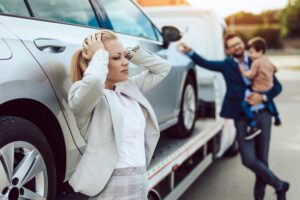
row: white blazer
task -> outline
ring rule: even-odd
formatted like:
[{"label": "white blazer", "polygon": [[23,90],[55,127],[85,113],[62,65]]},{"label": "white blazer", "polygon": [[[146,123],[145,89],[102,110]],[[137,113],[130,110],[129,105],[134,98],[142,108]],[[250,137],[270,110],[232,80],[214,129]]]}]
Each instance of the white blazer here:
[{"label": "white blazer", "polygon": [[[120,138],[121,129],[123,121],[119,114],[119,105],[112,99],[104,95],[104,84],[108,71],[108,53],[103,50],[98,50],[93,57],[84,73],[83,79],[74,83],[69,92],[69,104],[75,116],[79,130],[87,142],[87,146],[83,155],[74,172],[69,180],[70,185],[73,187],[74,191],[82,193],[89,196],[94,196],[102,191],[110,178],[118,159],[118,153],[117,148]],[[140,47],[130,61],[136,65],[147,68],[145,70],[124,82],[117,83],[116,85],[122,93],[136,100],[140,105],[144,113],[146,122],[145,129],[145,142],[146,164],[149,165],[159,138],[160,133],[158,123],[152,107],[142,93],[152,88],[167,76],[170,70],[170,66],[167,61],[149,52]]]}]

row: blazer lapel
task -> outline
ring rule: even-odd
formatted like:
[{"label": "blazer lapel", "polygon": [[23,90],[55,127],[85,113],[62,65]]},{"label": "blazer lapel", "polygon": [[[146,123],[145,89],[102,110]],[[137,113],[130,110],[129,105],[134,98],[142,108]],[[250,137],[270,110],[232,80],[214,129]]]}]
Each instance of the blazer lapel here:
[{"label": "blazer lapel", "polygon": [[146,117],[145,143],[146,147],[145,151],[146,155],[146,160],[147,166],[148,166],[153,155],[155,147],[156,146],[159,139],[159,128],[155,114],[152,107],[136,85],[132,82],[130,80],[120,83],[116,84],[117,88],[115,88],[124,94],[136,100],[142,107],[143,113],[145,109],[146,111],[150,117],[148,120]]},{"label": "blazer lapel", "polygon": [[158,131],[159,129],[156,117],[152,107],[148,101],[140,91],[135,84],[128,80],[128,81],[117,84],[117,88],[118,86],[120,91],[126,95],[134,99],[145,108],[148,112],[151,118],[154,123],[153,123],[157,129]]},{"label": "blazer lapel", "polygon": [[118,114],[120,111],[119,105],[115,100],[113,97],[112,99],[110,95],[104,95],[108,103],[112,119],[112,121],[115,137],[116,142],[117,146],[118,147],[119,147],[120,141],[120,135],[122,130],[121,130],[123,126],[123,118]]}]

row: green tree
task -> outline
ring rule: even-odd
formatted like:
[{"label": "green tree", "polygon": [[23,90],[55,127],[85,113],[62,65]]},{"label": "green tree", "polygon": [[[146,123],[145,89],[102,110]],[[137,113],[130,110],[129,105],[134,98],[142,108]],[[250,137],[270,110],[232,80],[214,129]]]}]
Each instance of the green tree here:
[{"label": "green tree", "polygon": [[260,14],[253,14],[249,12],[239,12],[229,16],[225,18],[226,22],[229,23],[231,17],[234,17],[235,24],[276,24],[280,23],[280,19],[279,19],[281,12],[281,10],[268,10],[266,11],[265,11]]},{"label": "green tree", "polygon": [[284,10],[282,14],[282,18],[281,22],[283,29],[282,31],[285,36],[292,37],[300,37],[300,0],[290,0],[288,5],[287,6]]},{"label": "green tree", "polygon": [[280,27],[276,27],[264,26],[258,28],[251,33],[251,37],[257,37],[257,36],[261,37],[265,39],[268,45],[268,48],[275,49],[283,48],[282,47],[282,43],[280,33]]}]

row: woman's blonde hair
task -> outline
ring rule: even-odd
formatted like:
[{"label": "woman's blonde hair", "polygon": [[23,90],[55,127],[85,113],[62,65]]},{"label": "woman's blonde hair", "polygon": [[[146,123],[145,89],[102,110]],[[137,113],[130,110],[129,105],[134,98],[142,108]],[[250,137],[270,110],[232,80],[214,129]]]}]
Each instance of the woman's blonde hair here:
[{"label": "woman's blonde hair", "polygon": [[[83,77],[84,72],[88,66],[90,59],[87,59],[82,56],[84,50],[85,49],[81,48],[77,50],[76,50],[72,57],[71,62],[71,77],[73,82],[75,82],[81,80]],[[94,33],[97,38],[98,35],[98,38],[100,33],[102,42],[106,40],[110,40],[117,39],[117,36],[112,32],[107,30],[103,30],[100,32]],[[84,41],[85,43],[86,41],[86,37]]]}]

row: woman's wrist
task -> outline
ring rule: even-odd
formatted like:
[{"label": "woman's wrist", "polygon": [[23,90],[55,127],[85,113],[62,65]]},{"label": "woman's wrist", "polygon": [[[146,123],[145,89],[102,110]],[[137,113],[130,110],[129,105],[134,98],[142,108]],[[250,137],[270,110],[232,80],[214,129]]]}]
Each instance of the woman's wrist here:
[{"label": "woman's wrist", "polygon": [[105,73],[107,74],[108,72],[108,56],[109,56],[108,52],[104,49],[98,49],[94,54],[90,62],[89,63],[88,67],[85,71],[85,74],[88,73],[98,74]]},{"label": "woman's wrist", "polygon": [[125,58],[128,60],[131,60],[134,56],[140,47],[138,46],[134,46],[136,47],[131,48],[133,47],[127,47],[126,50]]}]

